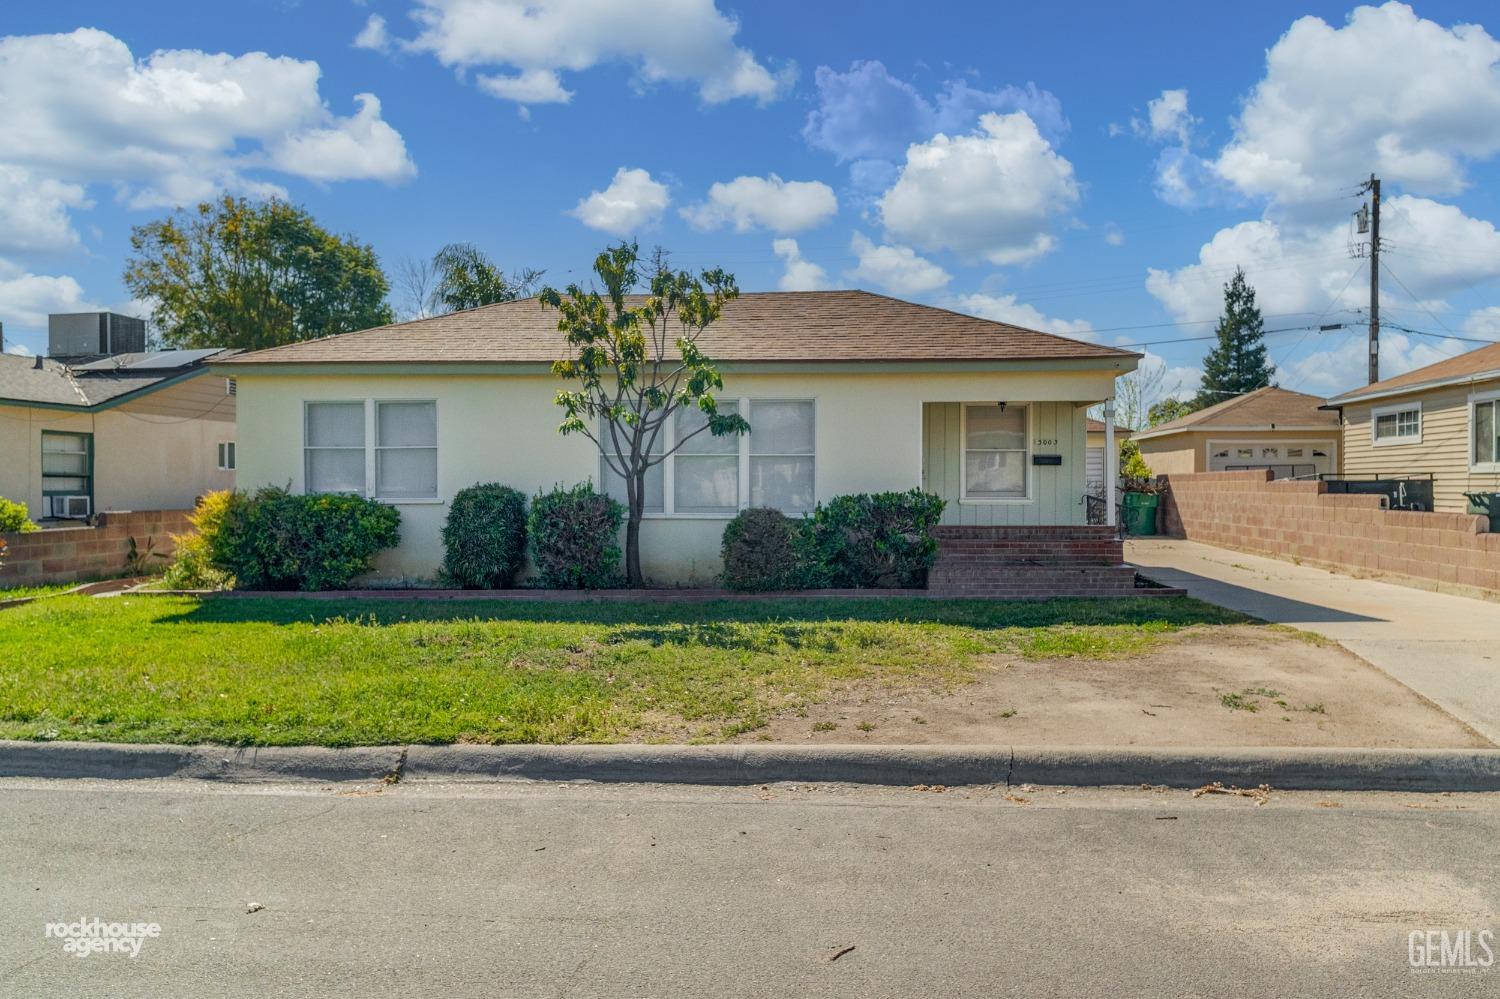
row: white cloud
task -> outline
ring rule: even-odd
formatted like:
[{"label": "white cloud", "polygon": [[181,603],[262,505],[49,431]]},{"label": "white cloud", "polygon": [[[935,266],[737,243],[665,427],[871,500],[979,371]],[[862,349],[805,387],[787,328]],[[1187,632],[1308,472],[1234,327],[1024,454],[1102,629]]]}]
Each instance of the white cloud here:
[{"label": "white cloud", "polygon": [[1028,83],[1026,87],[1005,86],[991,91],[976,89],[961,80],[948,82],[934,100],[929,100],[912,84],[895,77],[878,61],[855,61],[844,74],[822,65],[814,73],[819,105],[807,116],[802,134],[810,146],[833,153],[840,162],[900,159],[910,144],[925,140],[937,133],[968,132],[982,113],[1025,111],[1052,142],[1060,138],[1069,127],[1057,97]]},{"label": "white cloud", "polygon": [[477,81],[480,88],[493,96],[525,105],[547,103],[565,103],[570,102],[574,92],[564,89],[556,72],[544,69],[531,69],[511,76],[497,75],[480,75]]},{"label": "white cloud", "polygon": [[694,228],[707,231],[732,224],[736,232],[746,232],[758,226],[779,233],[797,232],[821,224],[837,212],[838,204],[833,188],[821,182],[784,181],[774,173],[766,177],[741,176],[727,183],[719,182],[712,185],[706,201],[683,209],[681,214]]},{"label": "white cloud", "polygon": [[609,186],[602,191],[596,190],[582,200],[568,213],[591,228],[619,236],[624,236],[658,221],[669,204],[670,197],[666,186],[654,180],[646,169],[621,167],[616,172]]},{"label": "white cloud", "polygon": [[1463,327],[1464,332],[1471,336],[1500,341],[1500,306],[1490,306],[1472,311],[1465,321]]},{"label": "white cloud", "polygon": [[78,243],[78,236],[71,223],[69,209],[90,206],[82,186],[36,176],[28,169],[0,164],[0,252],[21,251],[50,251],[66,249]]},{"label": "white cloud", "polygon": [[877,245],[861,233],[855,232],[851,241],[851,247],[858,260],[857,266],[847,272],[849,277],[857,281],[869,282],[898,296],[913,296],[941,288],[951,280],[951,276],[939,266],[918,255],[910,247],[898,245]]},{"label": "white cloud", "polygon": [[780,96],[794,81],[795,68],[773,73],[747,50],[734,44],[739,22],[717,10],[713,0],[661,0],[624,4],[609,0],[419,0],[412,15],[422,29],[405,47],[430,53],[446,66],[460,70],[491,66],[508,72],[480,77],[481,86],[492,95],[524,104],[565,101],[572,95],[561,84],[560,72],[581,72],[597,65],[620,62],[633,67],[642,83],[677,82],[697,83],[701,99],[712,104],[745,97],[764,104]]},{"label": "white cloud", "polygon": [[[1324,226],[1290,225],[1255,219],[1222,230],[1200,249],[1197,262],[1174,270],[1149,268],[1146,287],[1179,321],[1203,320],[1218,315],[1222,307],[1222,287],[1238,265],[1244,268],[1264,314],[1323,313],[1338,295],[1337,308],[1362,306],[1369,300],[1364,279],[1350,281],[1354,271],[1364,266],[1364,261],[1348,259],[1348,224],[1340,222]],[[1457,207],[1402,194],[1384,202],[1382,239],[1391,241],[1389,265],[1421,303],[1441,307],[1442,297],[1500,276],[1500,234],[1491,223],[1464,215]],[[1382,276],[1382,301],[1405,299],[1400,286]]]},{"label": "white cloud", "polygon": [[1329,199],[1345,192],[1369,171],[1418,193],[1453,193],[1466,186],[1465,162],[1500,151],[1500,44],[1478,25],[1462,24],[1450,29],[1418,17],[1408,5],[1392,2],[1380,7],[1357,7],[1340,29],[1312,16],[1299,18],[1267,53],[1266,75],[1251,92],[1235,125],[1234,136],[1215,161],[1215,170],[1244,194],[1267,195],[1283,203]]},{"label": "white cloud", "polygon": [[797,240],[790,238],[782,238],[773,241],[773,251],[784,263],[784,271],[778,283],[779,289],[785,291],[808,291],[823,290],[829,287],[827,272],[820,266],[803,258]]},{"label": "white cloud", "polygon": [[87,300],[79,283],[72,276],[34,274],[8,261],[0,260],[0,317],[4,318],[7,342],[12,344],[19,333],[26,330],[45,330],[49,313],[87,311],[99,307]]},{"label": "white cloud", "polygon": [[354,47],[380,52],[388,52],[392,45],[385,19],[377,14],[371,14],[365,24],[352,43]]},{"label": "white cloud", "polygon": [[276,168],[311,179],[324,181],[360,179],[393,181],[414,176],[417,170],[408,157],[403,139],[398,132],[382,119],[380,102],[372,93],[355,94],[358,110],[353,117],[338,119],[326,127],[308,129],[272,147],[270,162]]},{"label": "white cloud", "polygon": [[1054,248],[1053,219],[1076,204],[1079,194],[1071,164],[1050,146],[1024,111],[1006,115],[989,113],[980,117],[981,132],[961,136],[935,135],[930,141],[910,146],[899,178],[879,201],[881,215],[888,232],[925,250],[949,249],[969,258],[981,258],[997,265],[1020,263],[1040,257]]},{"label": "white cloud", "polygon": [[1118,247],[1124,245],[1126,238],[1122,229],[1117,225],[1113,223],[1108,223],[1104,229],[1103,239],[1106,244],[1113,247]]},{"label": "white cloud", "polygon": [[1150,137],[1157,140],[1174,139],[1184,145],[1188,144],[1194,120],[1188,110],[1188,97],[1186,89],[1162,90],[1161,96],[1147,101],[1148,117],[1146,128]]},{"label": "white cloud", "polygon": [[950,306],[958,311],[1024,328],[1090,340],[1096,339],[1091,324],[1085,320],[1070,320],[1048,317],[1028,303],[1019,302],[1014,294],[996,295],[975,293],[956,297]]},{"label": "white cloud", "polygon": [[64,211],[85,207],[88,184],[110,184],[118,199],[133,207],[173,207],[229,189],[252,194],[282,193],[266,172],[324,181],[351,179],[404,180],[415,172],[400,135],[381,119],[379,101],[360,94],[356,114],[343,118],[330,111],[319,90],[318,63],[256,53],[237,56],[193,50],[161,50],[137,60],[123,41],[97,29],[80,29],[68,34],[0,37],[0,166],[12,187],[24,182],[26,192],[6,191],[27,206],[29,242],[58,244],[70,231]]},{"label": "white cloud", "polygon": [[[1364,385],[1368,377],[1368,341],[1362,332],[1354,330],[1351,335],[1341,336],[1336,346],[1316,351],[1277,367],[1277,382],[1283,387],[1326,397],[1342,393]],[[1380,339],[1380,374],[1382,378],[1393,377],[1465,352],[1475,346],[1456,340],[1409,336],[1398,331],[1383,330]]]}]

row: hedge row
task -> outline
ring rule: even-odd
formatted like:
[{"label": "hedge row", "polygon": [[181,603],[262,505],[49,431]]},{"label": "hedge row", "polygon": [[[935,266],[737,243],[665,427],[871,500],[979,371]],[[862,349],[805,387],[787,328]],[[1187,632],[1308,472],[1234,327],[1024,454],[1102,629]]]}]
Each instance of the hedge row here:
[{"label": "hedge row", "polygon": [[[209,494],[192,516],[197,534],[177,539],[177,560],[166,575],[170,585],[188,589],[232,585],[242,589],[337,590],[370,570],[377,552],[395,546],[400,540],[398,509],[366,498],[339,494],[296,495],[279,488],[264,488],[254,493],[230,492]],[[796,520],[772,509],[746,509],[728,523],[722,537],[723,585],[741,591],[924,586],[938,549],[932,533],[945,504],[937,496],[916,491],[839,496]],[[491,589],[514,586],[530,554],[538,586],[583,589],[619,585],[621,505],[588,483],[539,495],[530,502],[516,489],[492,483],[468,487],[454,496],[443,529],[443,580],[458,587]]]},{"label": "hedge row", "polygon": [[773,509],[744,510],[725,527],[721,550],[724,566],[723,581],[727,588],[744,591],[762,591],[830,587],[841,588],[924,587],[939,548],[931,530],[938,522],[946,502],[938,497],[915,489],[907,492],[844,495],[818,506],[811,516],[795,520]]}]

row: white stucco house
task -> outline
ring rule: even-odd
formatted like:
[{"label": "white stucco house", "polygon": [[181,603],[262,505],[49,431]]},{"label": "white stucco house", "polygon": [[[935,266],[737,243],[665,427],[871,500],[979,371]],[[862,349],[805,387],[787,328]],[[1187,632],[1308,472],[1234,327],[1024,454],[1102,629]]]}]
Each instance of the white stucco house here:
[{"label": "white stucco house", "polygon": [[[700,437],[653,470],[642,537],[643,568],[654,582],[702,583],[717,574],[723,525],[741,508],[769,505],[797,515],[838,494],[922,487],[949,501],[943,522],[959,530],[1086,529],[1087,407],[1113,399],[1115,378],[1134,369],[1140,355],[860,291],[750,293],[731,302],[698,342],[725,378],[719,404],[737,406],[753,430],[735,438]],[[377,576],[431,578],[442,560],[440,531],[454,492],[476,482],[500,481],[529,493],[590,479],[608,486],[595,445],[580,436],[560,436],[554,395],[563,384],[549,366],[568,352],[555,314],[529,299],[233,356],[214,363],[214,371],[238,382],[239,486],[288,485],[296,491],[354,491],[397,506],[402,512],[402,544],[379,558]]]}]

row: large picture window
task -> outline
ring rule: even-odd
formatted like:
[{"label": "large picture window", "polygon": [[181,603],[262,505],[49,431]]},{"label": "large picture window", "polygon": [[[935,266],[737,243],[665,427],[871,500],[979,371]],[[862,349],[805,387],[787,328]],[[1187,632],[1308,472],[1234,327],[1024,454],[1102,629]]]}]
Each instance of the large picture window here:
[{"label": "large picture window", "polygon": [[[670,516],[729,517],[748,506],[769,506],[793,515],[810,512],[815,504],[815,403],[810,400],[756,400],[723,397],[717,401],[720,413],[743,413],[752,426],[751,434],[715,436],[703,430],[707,417],[698,409],[680,408],[664,428],[652,452],[668,456],[646,472],[645,513]],[[625,484],[601,454],[600,464],[603,489],[622,503],[626,501]],[[609,449],[608,425],[600,425],[601,439]]]},{"label": "large picture window", "polygon": [[[714,436],[706,430],[707,416],[700,410],[683,408],[675,413],[676,439],[683,443],[674,456],[674,511],[680,513],[719,514],[733,515],[738,510],[740,491],[740,435]],[[739,412],[737,402],[730,399],[718,407],[726,415]]]},{"label": "large picture window", "polygon": [[304,486],[307,493],[338,492],[365,495],[384,500],[433,500],[438,497],[436,403],[432,401],[360,401],[306,402],[304,425]]},{"label": "large picture window", "polygon": [[753,507],[770,507],[790,513],[809,513],[814,505],[814,404],[809,401],[752,401],[750,410],[751,431],[749,441],[751,483],[749,505]]},{"label": "large picture window", "polygon": [[964,405],[964,485],[963,498],[981,500],[1025,500],[1029,495],[1028,407],[1024,405],[983,403]]},{"label": "large picture window", "polygon": [[1500,471],[1500,396],[1489,398],[1480,398],[1473,401],[1471,414],[1472,442],[1472,465],[1477,466],[1487,466],[1492,470]]},{"label": "large picture window", "polygon": [[424,499],[437,497],[437,446],[436,403],[429,401],[375,402],[375,497],[383,499]]}]

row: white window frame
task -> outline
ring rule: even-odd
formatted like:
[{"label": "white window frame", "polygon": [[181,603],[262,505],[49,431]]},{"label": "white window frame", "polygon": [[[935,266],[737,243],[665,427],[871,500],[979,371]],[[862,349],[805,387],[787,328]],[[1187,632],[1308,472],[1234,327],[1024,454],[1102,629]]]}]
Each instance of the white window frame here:
[{"label": "white window frame", "polygon": [[219,471],[235,471],[237,466],[236,441],[220,441],[217,445],[217,465]]},{"label": "white window frame", "polygon": [[[677,454],[671,453],[676,444],[676,413],[662,427],[662,451],[668,453],[661,466],[663,470],[663,510],[642,513],[643,519],[727,521],[750,506],[750,432],[737,434],[739,466],[737,506],[735,512],[676,512],[675,507],[675,466]],[[798,457],[811,457],[813,461],[813,506],[821,499],[821,463],[819,459],[818,413],[819,405],[817,396],[722,396],[718,402],[736,402],[739,414],[749,420],[754,403],[796,402],[812,404],[814,450],[811,455]],[[599,481],[602,490],[604,481],[605,457],[601,450],[599,457]],[[792,517],[804,515],[798,512],[787,514]]]},{"label": "white window frame", "polygon": [[[444,502],[441,496],[442,471],[441,434],[441,407],[437,399],[397,397],[393,398],[336,398],[303,400],[303,408],[301,486],[303,494],[308,493],[306,452],[311,448],[307,443],[308,419],[308,408],[313,405],[328,404],[361,404],[364,408],[364,428],[363,443],[365,466],[365,487],[361,495],[388,505],[430,505]],[[418,403],[434,405],[434,446],[393,446],[384,449],[407,449],[434,450],[436,465],[436,493],[429,497],[383,497],[375,495],[376,477],[376,452],[381,449],[377,445],[377,406],[386,403]],[[350,447],[334,450],[354,450]]]},{"label": "white window frame", "polygon": [[[1412,445],[1420,445],[1423,439],[1424,423],[1421,400],[1413,401],[1372,408],[1370,416],[1370,438],[1372,447],[1386,447]],[[1415,410],[1417,418],[1417,433],[1411,436],[1394,436],[1383,438],[1378,434],[1378,419],[1382,416],[1397,415],[1399,425],[1399,414]]]},{"label": "white window frame", "polygon": [[967,478],[968,463],[967,458],[967,411],[972,406],[996,406],[998,401],[975,401],[960,403],[959,449],[960,467],[960,503],[966,505],[989,505],[1026,504],[1035,502],[1035,479],[1032,462],[1034,451],[1033,427],[1035,405],[1029,402],[1007,402],[1007,408],[1014,406],[1024,407],[1026,412],[1024,476],[1026,491],[1025,497],[969,496]]},{"label": "white window frame", "polygon": [[1496,411],[1496,426],[1500,428],[1500,389],[1496,389],[1477,393],[1470,393],[1468,400],[1468,419],[1467,438],[1469,471],[1475,473],[1500,474],[1500,451],[1497,451],[1496,460],[1491,462],[1479,462],[1476,436],[1477,424],[1477,406],[1494,402]]}]

